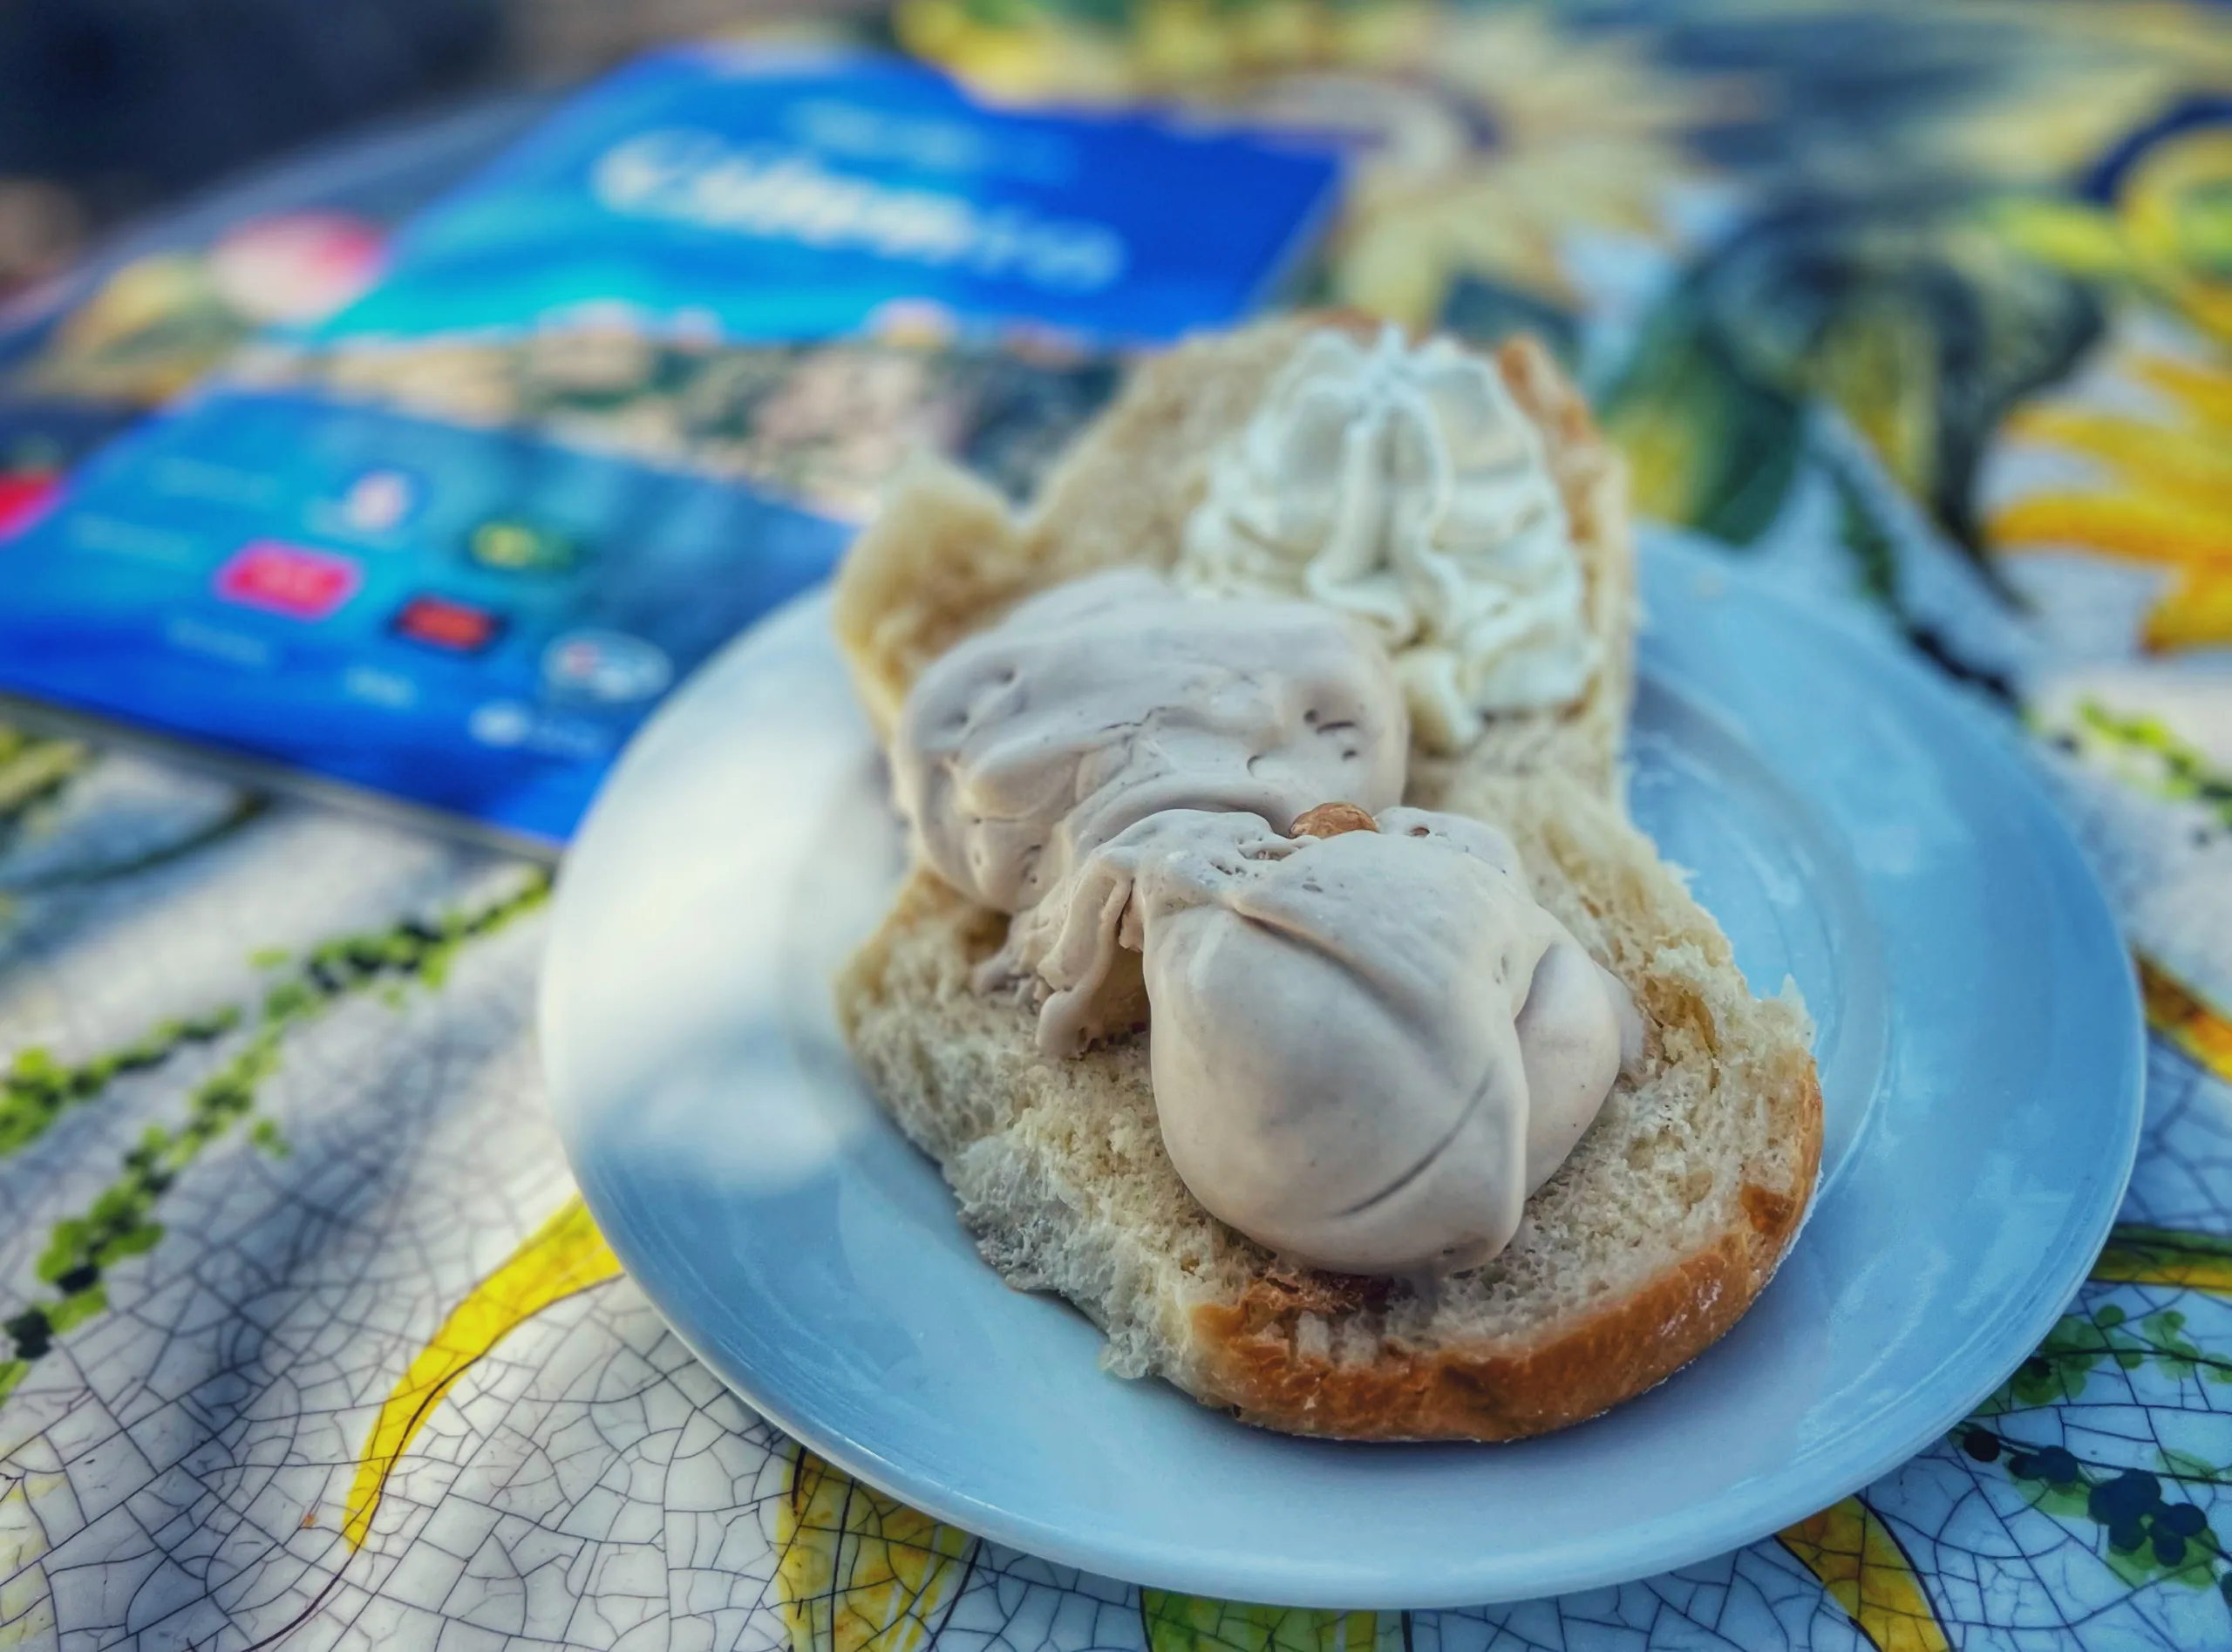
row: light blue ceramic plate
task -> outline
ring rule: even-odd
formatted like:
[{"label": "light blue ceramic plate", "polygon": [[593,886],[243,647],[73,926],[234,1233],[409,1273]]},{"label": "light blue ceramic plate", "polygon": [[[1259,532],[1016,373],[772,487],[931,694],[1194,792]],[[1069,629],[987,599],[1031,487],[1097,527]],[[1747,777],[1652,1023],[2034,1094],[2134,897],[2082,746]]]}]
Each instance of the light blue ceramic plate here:
[{"label": "light blue ceramic plate", "polygon": [[1376,1608],[1457,1604],[1563,1592],[1662,1571],[1751,1541],[1844,1497],[1931,1443],[2001,1382],[2051,1326],[2103,1241],[2132,1162],[2140,1118],[2140,1024],[2128,966],[2100,894],[2008,737],[1908,662],[1677,544],[1654,543],[1644,560],[1648,634],[1634,731],[1633,811],[1722,922],[1755,989],[1795,977],[1816,1017],[1827,1119],[1822,1186],[1811,1221],[1769,1291],[1729,1336],[1665,1385],[1592,1424],[1517,1446],[1374,1446],[1296,1440],[1245,1428],[1159,1384],[1104,1375],[1092,1328],[1058,1301],[1011,1292],[973,1253],[938,1174],[881,1117],[852,1074],[828,1007],[831,971],[877,918],[899,865],[900,840],[816,598],[795,606],[732,646],[666,708],[623,760],[565,867],[542,1005],[545,1053],[560,1124],[587,1200],[629,1271],[693,1349],[766,1416],[854,1475],[959,1526],[1058,1561],[1172,1589],[1283,1604]]}]

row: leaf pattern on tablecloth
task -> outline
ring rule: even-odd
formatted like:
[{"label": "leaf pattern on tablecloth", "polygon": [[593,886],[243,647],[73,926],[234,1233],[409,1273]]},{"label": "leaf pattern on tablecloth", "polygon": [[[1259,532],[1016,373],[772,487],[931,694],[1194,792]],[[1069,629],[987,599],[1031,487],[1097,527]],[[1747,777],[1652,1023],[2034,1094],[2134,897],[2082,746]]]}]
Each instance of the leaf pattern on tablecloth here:
[{"label": "leaf pattern on tablecloth", "polygon": [[[2232,1644],[2232,28],[2202,6],[1619,0],[1432,9],[1400,0],[906,0],[892,34],[1007,97],[1154,95],[1351,135],[1361,157],[1349,209],[1301,291],[1484,337],[1521,323],[1543,333],[1589,382],[1650,513],[1714,534],[1780,584],[1850,603],[2025,725],[2132,937],[2151,1027],[2145,1142],[2122,1219],[2075,1303],[2004,1390],[1902,1470],[1758,1545],[1670,1574],[1570,1597],[1453,1612],[1324,1614],[1139,1591],[981,1542],[856,1485],[785,1439],[698,1366],[623,1277],[579,1204],[541,1105],[532,1037],[540,875],[488,856],[74,742],[0,730],[0,1645],[743,1647],[772,1652],[1501,1652],[1519,1649],[2194,1648]],[[896,441],[939,440],[1017,493],[1113,386],[1108,362],[907,343],[677,351],[556,329],[506,343],[440,339],[385,360],[266,353],[242,371],[339,384],[416,407],[568,427],[582,438],[860,508]],[[127,264],[31,358],[44,381],[147,395],[188,380],[241,330],[210,308],[205,248]],[[52,469],[0,455],[8,520],[41,508]]]}]

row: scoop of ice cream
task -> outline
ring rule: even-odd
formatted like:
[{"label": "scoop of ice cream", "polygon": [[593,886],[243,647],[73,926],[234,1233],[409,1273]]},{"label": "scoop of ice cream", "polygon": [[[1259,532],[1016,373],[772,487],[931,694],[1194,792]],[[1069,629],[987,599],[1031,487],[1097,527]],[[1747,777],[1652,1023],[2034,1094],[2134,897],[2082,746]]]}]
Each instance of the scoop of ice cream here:
[{"label": "scoop of ice cream", "polygon": [[1206,496],[1188,520],[1176,577],[1188,587],[1228,594],[1308,595],[1371,622],[1392,650],[1420,739],[1446,750],[1468,743],[1488,714],[1561,704],[1581,694],[1597,660],[1585,612],[1585,582],[1563,505],[1538,433],[1511,396],[1494,364],[1443,337],[1413,349],[1391,327],[1371,346],[1330,328],[1310,335],[1273,382],[1253,417],[1215,455]]},{"label": "scoop of ice cream", "polygon": [[1010,952],[1045,985],[1040,1043],[1053,1053],[1072,1050],[1130,948],[1143,951],[1153,1082],[1164,1141],[1181,1177],[1206,1209],[1270,1248],[1298,1261],[1340,1272],[1410,1275],[1474,1266],[1500,1252],[1516,1231],[1526,1197],[1554,1174],[1592,1122],[1642,1034],[1626,992],[1528,893],[1510,842],[1488,826],[1462,818],[1396,807],[1370,829],[1289,838],[1256,817],[1184,811],[1155,814],[1109,840],[1011,932]]},{"label": "scoop of ice cream", "polygon": [[1284,830],[1300,811],[1332,796],[1380,808],[1398,800],[1405,778],[1408,725],[1384,649],[1345,616],[1304,602],[1192,597],[1143,569],[1111,572],[1055,588],[1022,604],[1000,624],[959,644],[925,670],[904,704],[891,753],[895,792],[927,864],[976,901],[1010,914],[1032,906],[1088,853],[1135,822],[1168,809],[1237,811]]}]

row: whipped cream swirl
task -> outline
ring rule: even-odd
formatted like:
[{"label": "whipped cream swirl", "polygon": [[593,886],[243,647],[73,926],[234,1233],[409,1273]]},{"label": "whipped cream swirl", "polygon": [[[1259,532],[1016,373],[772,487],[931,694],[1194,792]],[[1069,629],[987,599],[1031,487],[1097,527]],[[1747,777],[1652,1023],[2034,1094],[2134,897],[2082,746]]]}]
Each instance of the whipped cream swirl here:
[{"label": "whipped cream swirl", "polygon": [[1428,749],[1457,750],[1472,741],[1491,715],[1559,706],[1580,696],[1599,662],[1586,616],[1586,583],[1567,514],[1539,434],[1490,362],[1442,337],[1413,350],[1392,326],[1370,345],[1333,329],[1313,332],[1276,377],[1250,422],[1213,459],[1208,493],[1187,522],[1175,577],[1190,588],[1227,595],[1306,596],[1363,618],[1391,649],[1417,737]]}]

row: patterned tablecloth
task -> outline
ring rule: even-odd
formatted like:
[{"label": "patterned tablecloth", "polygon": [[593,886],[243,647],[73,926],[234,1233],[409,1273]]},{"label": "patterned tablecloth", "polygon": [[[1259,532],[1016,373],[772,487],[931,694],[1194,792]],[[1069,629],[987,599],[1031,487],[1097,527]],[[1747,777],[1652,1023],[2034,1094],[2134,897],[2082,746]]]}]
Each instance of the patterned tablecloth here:
[{"label": "patterned tablecloth", "polygon": [[[1619,1589],[1473,1611],[1338,1615],[1172,1597],[1065,1571],[930,1523],[803,1456],[692,1361],[617,1270],[570,1185],[538,1091],[532,1017],[546,879],[518,863],[108,751],[0,733],[0,1645],[752,1647],[970,1652],[1550,1649],[2232,1648],[2232,18],[2178,5],[1603,3],[1463,8],[1293,0],[914,0],[890,25],[897,42],[1011,95],[1163,96],[1356,132],[1366,159],[1313,293],[1481,336],[1529,324],[1575,360],[1631,459],[1643,509],[1705,530],[1774,581],[1842,602],[2026,724],[2125,920],[2153,1019],[2146,1140],[2121,1223],[2067,1315],[1998,1395],[1902,1472],[1752,1548]],[[112,266],[10,383],[127,401],[166,391],[238,337],[241,283],[188,247]],[[897,379],[830,375],[784,400],[786,427],[877,456],[942,384],[935,359]],[[0,511],[39,485],[37,452],[0,472]],[[674,416],[645,377],[630,405],[648,428]]]}]

